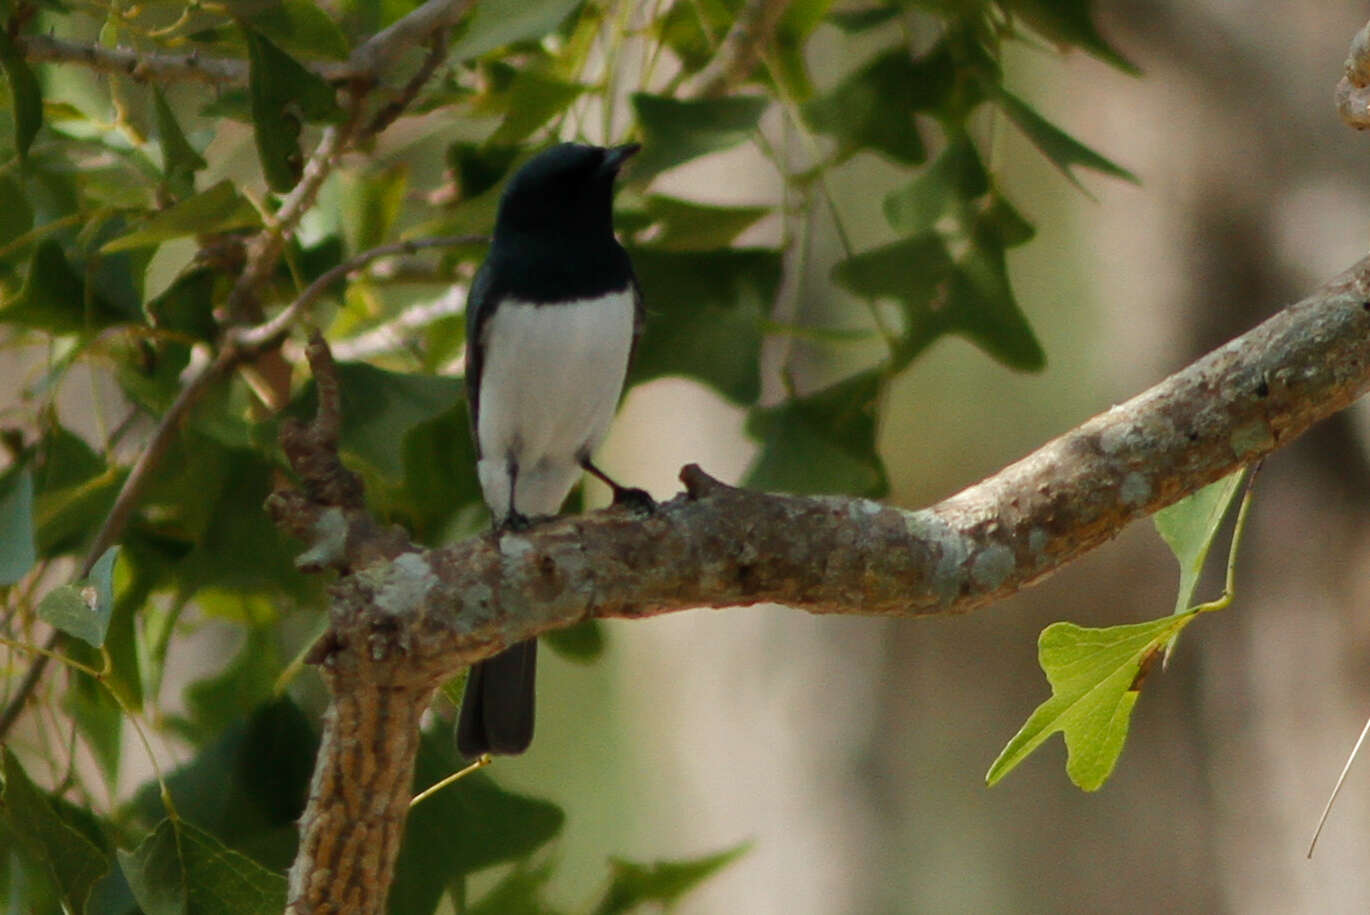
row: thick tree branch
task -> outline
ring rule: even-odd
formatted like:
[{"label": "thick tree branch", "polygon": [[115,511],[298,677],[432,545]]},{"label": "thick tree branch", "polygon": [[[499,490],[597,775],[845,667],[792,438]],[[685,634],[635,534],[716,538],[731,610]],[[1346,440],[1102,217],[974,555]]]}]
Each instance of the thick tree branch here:
[{"label": "thick tree branch", "polygon": [[[333,628],[312,654],[335,692],[313,791],[301,823],[303,845],[292,872],[292,911],[381,911],[386,883],[359,899],[354,873],[389,875],[411,772],[414,724],[433,687],[462,666],[544,631],[594,617],[638,618],[693,608],[774,602],[817,613],[911,615],[964,612],[1012,594],[1115,536],[1124,526],[1287,444],[1370,388],[1370,264],[1369,257],[1325,287],[1130,401],[1097,416],[1004,470],[931,508],[911,512],[860,498],[787,496],[750,492],[721,484],[693,465],[681,472],[687,490],[643,519],[619,508],[549,521],[523,533],[478,537],[443,549],[421,550],[398,529],[378,527],[365,510],[358,484],[337,458],[338,398],[331,360],[321,339],[310,344],[310,360],[320,384],[320,416],[311,427],[286,426],[283,445],[303,485],[274,494],[268,505],[278,523],[310,545],[301,565],[341,572],[331,591]],[[386,760],[404,771],[382,771]]]}]

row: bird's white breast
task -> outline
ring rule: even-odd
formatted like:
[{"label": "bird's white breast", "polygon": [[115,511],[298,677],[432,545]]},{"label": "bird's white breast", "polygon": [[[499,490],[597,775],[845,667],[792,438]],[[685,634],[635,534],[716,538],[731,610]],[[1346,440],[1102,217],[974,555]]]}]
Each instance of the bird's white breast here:
[{"label": "bird's white breast", "polygon": [[556,513],[580,475],[579,459],[595,450],[605,437],[623,387],[633,335],[635,298],[631,288],[601,297],[561,304],[501,303],[483,327],[483,364],[479,388],[478,435],[481,452],[479,474],[486,501],[498,519],[509,509],[509,461],[517,463],[516,510],[530,516]]}]

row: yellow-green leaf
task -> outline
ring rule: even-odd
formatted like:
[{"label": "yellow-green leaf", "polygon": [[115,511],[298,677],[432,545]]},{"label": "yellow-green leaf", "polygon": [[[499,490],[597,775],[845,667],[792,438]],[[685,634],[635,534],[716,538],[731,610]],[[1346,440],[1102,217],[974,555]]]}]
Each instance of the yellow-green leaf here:
[{"label": "yellow-green leaf", "polygon": [[213,233],[260,225],[260,217],[250,203],[241,196],[230,181],[224,180],[204,191],[187,198],[158,213],[137,229],[114,239],[102,246],[101,253],[108,254],[157,244],[178,237]]},{"label": "yellow-green leaf", "polygon": [[1063,731],[1068,753],[1067,772],[1073,783],[1087,792],[1099,789],[1112,771],[1125,743],[1131,712],[1138,698],[1141,682],[1165,644],[1197,616],[1194,611],[1142,623],[1102,628],[1087,628],[1063,621],[1044,628],[1039,639],[1039,662],[1051,686],[1053,695],[1036,709],[1018,733],[1008,743],[985,775],[988,785],[994,785],[1053,734]]}]

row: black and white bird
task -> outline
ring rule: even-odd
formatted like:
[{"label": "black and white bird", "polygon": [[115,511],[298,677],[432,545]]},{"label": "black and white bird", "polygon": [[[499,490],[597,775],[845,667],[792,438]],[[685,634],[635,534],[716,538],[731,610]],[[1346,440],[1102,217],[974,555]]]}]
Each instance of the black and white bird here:
[{"label": "black and white bird", "polygon": [[[592,464],[592,455],[605,437],[620,398],[630,358],[644,321],[640,291],[627,253],[614,236],[612,220],[613,185],[621,167],[639,148],[636,144],[608,148],[563,142],[535,156],[518,170],[502,195],[489,254],[474,278],[467,301],[466,382],[482,492],[498,532],[526,528],[532,519],[557,513],[583,471],[597,476],[613,489],[615,502],[650,506],[646,492],[617,485]],[[530,639],[471,667],[457,727],[458,749],[466,756],[522,753],[530,744],[533,730],[536,641]]]}]

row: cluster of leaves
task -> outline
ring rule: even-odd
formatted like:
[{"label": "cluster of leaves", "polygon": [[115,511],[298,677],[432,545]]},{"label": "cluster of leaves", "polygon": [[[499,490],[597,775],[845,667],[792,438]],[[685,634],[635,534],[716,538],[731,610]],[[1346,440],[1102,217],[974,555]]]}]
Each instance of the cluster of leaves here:
[{"label": "cluster of leaves", "polygon": [[[363,0],[319,6],[309,0],[64,8],[0,1],[0,57],[8,88],[8,114],[0,124],[0,324],[6,349],[29,370],[0,432],[10,460],[0,479],[0,580],[15,674],[32,664],[41,621],[59,630],[63,672],[39,694],[56,714],[33,716],[5,760],[0,850],[19,866],[0,868],[0,887],[30,910],[188,912],[278,910],[315,742],[307,691],[288,698],[289,670],[321,607],[320,587],[294,570],[291,548],[259,509],[282,465],[276,442],[276,399],[309,411],[311,387],[272,379],[267,359],[216,384],[185,420],[109,553],[82,582],[58,584],[105,522],[148,432],[221,342],[227,304],[250,246],[298,180],[321,127],[377,117],[399,98],[424,122],[387,132],[336,170],[255,299],[278,308],[343,259],[394,239],[488,231],[505,178],[550,138],[574,135],[611,143],[620,124],[643,142],[618,213],[651,313],[629,383],[667,376],[692,377],[744,411],[759,449],[747,485],[796,492],[883,493],[887,479],[875,445],[883,389],[940,336],[961,333],[1008,366],[1036,370],[1045,357],[1013,295],[1004,253],[1033,234],[988,167],[972,118],[988,106],[999,112],[1070,178],[1077,167],[1128,178],[1127,172],[1077,142],[1003,85],[1001,43],[1035,35],[1128,68],[1092,27],[1090,0],[895,0],[834,9],[830,0],[793,0],[744,85],[719,98],[683,91],[714,56],[743,4],[737,0],[642,5],[578,0],[488,0],[454,30],[439,68],[415,99],[402,99],[408,71],[369,88],[362,113],[346,111],[327,75],[364,40],[391,23],[406,5]],[[454,247],[434,265],[407,261],[336,288],[316,316],[340,346],[397,325],[396,344],[342,367],[345,457],[366,476],[372,508],[432,544],[477,530],[483,524],[460,381],[440,373],[462,350],[462,322],[447,308],[416,324],[406,309],[473,270],[481,249]],[[552,869],[531,857],[559,832],[561,810],[473,777],[417,809],[393,894],[395,912],[429,911],[469,873],[497,862],[517,862],[511,874],[470,911],[534,910]],[[847,250],[831,272],[832,285],[865,304],[846,327],[834,327],[781,305],[802,298],[786,269],[801,259],[809,211],[838,214],[827,177],[863,156],[881,157],[904,176],[883,202],[889,241],[866,250]],[[653,190],[655,178],[708,155],[748,144],[773,163],[791,200],[721,207]],[[48,34],[91,47],[240,63],[242,81],[149,83],[26,58],[26,37]],[[243,647],[225,670],[185,686],[182,713],[163,709],[167,656],[208,619],[238,629]],[[597,912],[623,911],[643,901],[668,901],[731,859],[731,855],[652,867],[620,861]],[[125,729],[143,720],[181,748],[187,761],[164,780],[119,799]],[[783,401],[762,405],[762,342],[776,334],[799,342],[827,368],[807,378],[790,349]],[[809,72],[816,39],[866,55],[835,81]],[[812,156],[796,165],[767,138],[776,117],[811,140]],[[425,785],[456,764],[440,739],[427,739],[416,783]],[[603,635],[588,628],[552,640],[574,657],[596,656]],[[880,354],[854,370],[833,341],[870,338]],[[82,397],[80,367],[96,374],[94,420],[67,405]],[[88,785],[72,762],[81,747],[105,783]],[[208,154],[251,139],[252,161]]]}]

